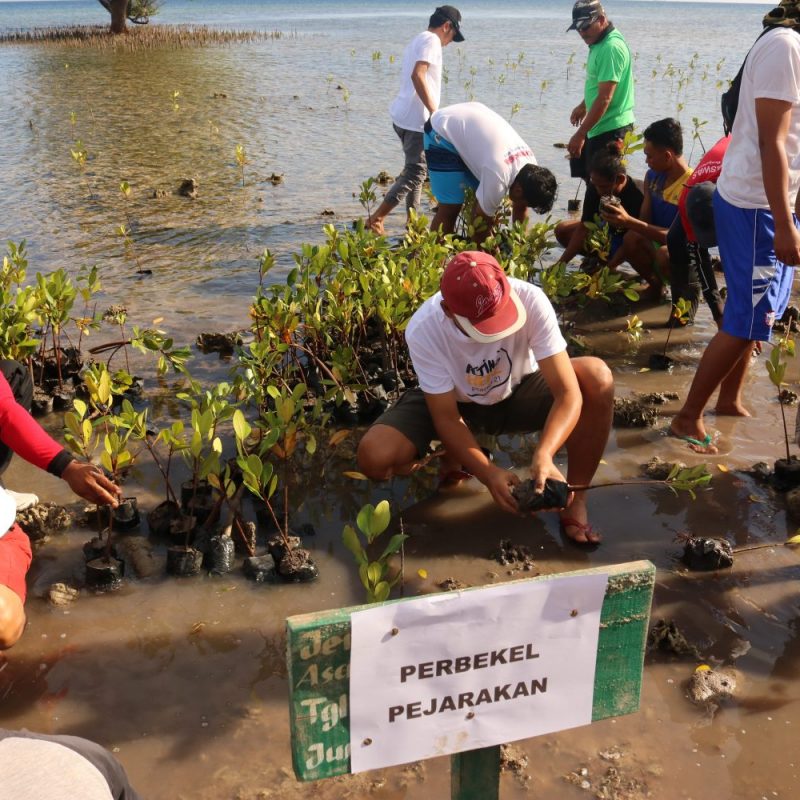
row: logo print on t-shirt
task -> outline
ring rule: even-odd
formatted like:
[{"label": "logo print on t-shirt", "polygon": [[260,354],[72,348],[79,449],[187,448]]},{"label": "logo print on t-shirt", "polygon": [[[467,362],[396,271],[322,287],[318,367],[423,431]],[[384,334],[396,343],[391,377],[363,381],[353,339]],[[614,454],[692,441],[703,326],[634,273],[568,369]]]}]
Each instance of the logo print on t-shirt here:
[{"label": "logo print on t-shirt", "polygon": [[501,347],[493,358],[486,358],[481,362],[475,365],[467,364],[465,372],[467,382],[470,386],[467,396],[486,396],[495,389],[507,383],[510,379],[512,363],[508,351]]}]

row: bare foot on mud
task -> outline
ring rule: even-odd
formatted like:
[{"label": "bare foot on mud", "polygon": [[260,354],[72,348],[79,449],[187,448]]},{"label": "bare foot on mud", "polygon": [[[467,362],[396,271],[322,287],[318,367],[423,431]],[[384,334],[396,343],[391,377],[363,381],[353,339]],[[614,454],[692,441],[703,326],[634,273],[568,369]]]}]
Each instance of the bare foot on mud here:
[{"label": "bare foot on mud", "polygon": [[717,415],[724,416],[750,417],[751,413],[742,405],[739,403],[718,402],[714,410]]},{"label": "bare foot on mud", "polygon": [[712,436],[708,434],[700,421],[687,421],[677,416],[672,421],[669,428],[670,435],[686,442],[691,450],[698,453],[705,454],[716,454],[719,450],[713,442]]},{"label": "bare foot on mud", "polygon": [[602,540],[601,534],[591,526],[588,520],[588,513],[585,503],[580,500],[573,500],[569,507],[560,512],[560,529],[563,535],[574,543],[580,545],[598,545]]}]

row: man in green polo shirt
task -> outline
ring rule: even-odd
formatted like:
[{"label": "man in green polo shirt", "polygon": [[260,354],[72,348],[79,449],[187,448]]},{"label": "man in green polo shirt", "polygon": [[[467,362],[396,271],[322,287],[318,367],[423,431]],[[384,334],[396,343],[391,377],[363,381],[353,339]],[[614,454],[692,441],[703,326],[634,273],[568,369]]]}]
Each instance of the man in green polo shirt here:
[{"label": "man in green polo shirt", "polygon": [[631,54],[623,37],[607,17],[599,0],[577,0],[572,10],[572,23],[568,30],[576,30],[589,48],[583,101],[572,110],[570,121],[578,129],[569,141],[568,149],[571,160],[571,175],[587,179],[591,160],[596,153],[606,148],[610,141],[624,138],[626,132],[634,126],[634,88],[631,65]]}]

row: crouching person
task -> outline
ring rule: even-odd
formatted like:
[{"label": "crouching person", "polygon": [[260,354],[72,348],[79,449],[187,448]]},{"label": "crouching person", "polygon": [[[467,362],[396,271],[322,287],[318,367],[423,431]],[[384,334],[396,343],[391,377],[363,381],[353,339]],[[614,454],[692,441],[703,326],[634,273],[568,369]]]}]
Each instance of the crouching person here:
[{"label": "crouching person", "polygon": [[[417,310],[406,328],[406,340],[420,388],[407,391],[364,435],[357,450],[360,470],[373,480],[383,480],[409,473],[420,466],[433,439],[441,440],[445,450],[441,465],[442,477],[460,471],[474,476],[487,487],[496,503],[507,512],[519,513],[511,489],[520,478],[492,462],[476,442],[475,433],[491,434],[541,432],[529,471],[540,492],[547,478],[565,479],[552,460],[564,444],[568,455],[567,479],[572,485],[589,484],[602,457],[612,421],[613,379],[605,362],[592,357],[570,359],[551,304],[540,288],[519,280],[507,278],[495,258],[484,252],[462,252],[451,259],[443,272],[439,291]],[[594,544],[601,538],[590,525],[584,491],[570,496],[568,507],[560,511],[561,531],[572,542]]]},{"label": "crouching person", "polygon": [[[89,464],[76,461],[38,425],[20,401],[32,397],[32,386],[26,370],[16,362],[2,361],[0,365],[0,474],[5,469],[14,453],[40,468],[63,479],[76,494],[93,503],[117,505],[121,490],[98,469]],[[26,575],[32,559],[29,538],[15,522],[19,495],[8,492],[0,481],[0,650],[7,649],[14,645],[20,637],[25,625],[24,603],[26,595]]]}]

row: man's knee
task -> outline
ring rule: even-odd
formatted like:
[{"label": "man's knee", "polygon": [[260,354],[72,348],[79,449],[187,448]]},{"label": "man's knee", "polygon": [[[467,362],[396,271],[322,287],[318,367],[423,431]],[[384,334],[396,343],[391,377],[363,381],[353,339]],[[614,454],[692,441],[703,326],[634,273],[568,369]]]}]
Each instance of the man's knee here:
[{"label": "man's knee", "polygon": [[554,232],[555,237],[560,245],[566,247],[569,243],[575,228],[573,220],[566,220],[557,223]]},{"label": "man's knee", "polygon": [[376,481],[386,480],[397,474],[405,473],[408,466],[413,464],[417,458],[416,446],[405,436],[391,426],[378,424],[370,428],[360,440],[357,452],[357,462],[360,471],[369,478]]},{"label": "man's knee", "polygon": [[573,365],[581,390],[584,400],[599,399],[607,400],[613,398],[614,386],[613,374],[608,366],[602,359],[594,357],[582,357],[573,360]]},{"label": "man's knee", "polygon": [[5,586],[0,585],[0,650],[10,649],[20,638],[24,629],[26,620],[22,601],[15,592]]}]

